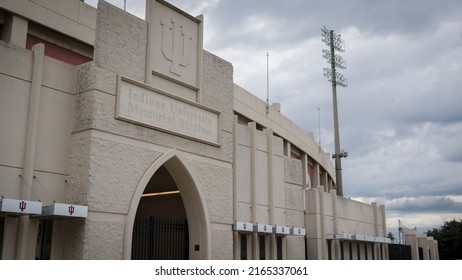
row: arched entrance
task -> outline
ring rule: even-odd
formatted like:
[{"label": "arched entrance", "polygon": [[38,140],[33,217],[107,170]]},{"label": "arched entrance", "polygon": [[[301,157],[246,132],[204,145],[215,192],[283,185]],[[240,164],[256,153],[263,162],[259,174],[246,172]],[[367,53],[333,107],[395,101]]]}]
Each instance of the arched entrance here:
[{"label": "arched entrance", "polygon": [[161,166],[152,177],[145,189],[140,200],[135,219],[132,240],[132,248],[131,259],[138,260],[184,260],[189,259],[189,238],[186,211],[185,210],[179,189],[165,166]]},{"label": "arched entrance", "polygon": [[[158,258],[169,259],[181,258],[198,259],[210,259],[210,232],[208,220],[204,205],[203,200],[193,179],[176,150],[170,150],[155,161],[146,171],[139,182],[131,202],[125,229],[124,252],[124,259],[132,259],[132,252],[138,252],[143,259],[154,259]],[[141,234],[146,234],[150,230],[159,230],[157,237],[153,237],[156,233],[151,231],[151,237],[137,236]],[[150,244],[142,243],[146,238],[150,240]],[[162,244],[162,248],[155,244]],[[165,251],[171,251],[166,255]],[[158,253],[160,249],[163,253]],[[151,248],[144,247],[151,246]]]}]

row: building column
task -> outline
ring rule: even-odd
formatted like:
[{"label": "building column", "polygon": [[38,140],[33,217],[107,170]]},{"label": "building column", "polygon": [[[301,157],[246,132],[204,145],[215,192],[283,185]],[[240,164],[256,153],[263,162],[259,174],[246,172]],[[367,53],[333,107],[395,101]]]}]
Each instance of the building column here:
[{"label": "building column", "polygon": [[[267,139],[267,156],[268,170],[267,172],[268,176],[267,181],[268,179],[268,188],[269,210],[269,222],[272,226],[274,223],[274,190],[273,167],[273,129],[266,129]],[[277,242],[275,234],[271,234],[269,238],[270,259],[274,260],[277,259]]]},{"label": "building column", "polygon": [[313,188],[305,192],[306,198],[305,203],[306,201],[305,225],[311,225],[306,227],[306,234],[308,250],[308,259],[313,260],[320,260],[327,259],[327,246],[324,227],[324,218],[323,201],[321,204],[322,196],[324,193],[322,188],[318,187],[319,188]]},{"label": "building column", "polygon": [[435,257],[435,260],[439,260],[440,259],[439,256],[438,242],[437,240],[433,240],[433,245]]},{"label": "building column", "polygon": [[12,14],[8,14],[6,22],[4,27],[2,39],[12,44],[22,48],[26,47],[27,36],[28,26],[28,21],[16,15]]},{"label": "building column", "polygon": [[[26,136],[26,142],[24,156],[24,166],[22,176],[22,183],[20,193],[20,199],[28,200],[32,200],[32,194],[34,171],[37,139],[38,127],[38,120],[40,108],[41,91],[42,83],[44,56],[45,45],[38,44],[32,47],[33,55],[32,78],[29,102],[28,117]],[[38,219],[30,219],[28,215],[19,217],[16,247],[16,259],[35,259],[35,250],[38,227],[39,222]]]},{"label": "building column", "polygon": [[427,236],[423,235],[418,235],[417,238],[418,247],[421,247],[423,251],[423,259],[425,260],[429,260],[430,258],[429,254],[429,250],[427,240]]},{"label": "building column", "polygon": [[357,242],[351,242],[352,253],[351,251],[352,259],[354,260],[358,260],[358,256],[357,251],[358,253],[357,244],[358,246]]},{"label": "building column", "polygon": [[325,192],[329,192],[328,185],[328,179],[329,177],[327,171],[326,171],[322,174],[324,185],[324,190]]},{"label": "building column", "polygon": [[429,259],[431,260],[435,260],[437,259],[435,254],[435,250],[433,237],[427,237],[427,243],[429,254]]},{"label": "building column", "polygon": [[[237,179],[236,170],[236,160],[233,160],[233,222],[237,222],[237,194],[236,177]],[[239,235],[237,231],[233,231],[233,256],[234,260],[239,260],[240,258],[240,244]],[[237,150],[238,144],[237,137],[237,133],[238,117],[235,115],[233,118],[233,159],[237,159]]]},{"label": "building column", "polygon": [[326,234],[325,221],[325,215],[324,194],[324,189],[321,185],[320,187],[318,187],[319,202],[320,208],[320,232],[321,236],[320,237],[322,246],[321,247],[322,251],[322,255],[321,255],[323,260],[327,260],[328,259],[327,246]]},{"label": "building column", "polygon": [[405,244],[409,246],[410,246],[411,252],[411,256],[412,260],[419,260],[419,254],[418,250],[417,237],[415,233],[406,233],[405,236]]},{"label": "building column", "polygon": [[312,172],[313,180],[313,184],[312,188],[316,188],[316,187],[320,186],[320,166],[318,162],[314,161],[313,162],[313,168]]},{"label": "building column", "polygon": [[[333,232],[334,236],[338,234],[338,222],[337,201],[337,194],[336,190],[330,190],[330,194],[332,201],[333,221]],[[341,260],[341,249],[340,247],[341,245],[339,240],[334,238],[332,241],[333,253],[333,259]]]},{"label": "building column", "polygon": [[[257,219],[257,214],[256,191],[256,174],[257,170],[256,161],[256,122],[252,122],[248,124],[250,143],[251,177],[251,215],[252,223],[256,225]],[[259,238],[258,233],[254,232],[252,235],[252,258],[255,260],[259,259]]]}]

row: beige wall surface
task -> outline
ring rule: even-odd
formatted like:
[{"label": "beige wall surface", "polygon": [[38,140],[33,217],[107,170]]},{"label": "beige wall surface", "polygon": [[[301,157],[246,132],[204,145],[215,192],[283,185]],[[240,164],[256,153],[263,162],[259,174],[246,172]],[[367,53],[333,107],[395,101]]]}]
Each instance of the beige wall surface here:
[{"label": "beige wall surface", "polygon": [[[55,201],[65,201],[65,178],[68,172],[68,163],[69,147],[73,110],[75,83],[75,67],[63,63],[54,59],[45,57],[42,72],[45,73],[41,82],[41,97],[38,118],[36,151],[34,168],[37,182],[32,187],[36,195],[33,199],[43,201],[45,206]],[[14,198],[19,198],[19,188],[7,187],[21,184],[18,173],[24,166],[24,155],[26,143],[26,135],[30,92],[31,86],[32,52],[0,42],[0,56],[5,58],[0,65],[0,112],[0,143],[0,168],[5,176],[0,176],[1,183],[0,191],[5,197]]]},{"label": "beige wall surface", "polygon": [[0,7],[17,14],[48,27],[61,33],[66,34],[89,45],[94,45],[95,35],[96,11],[97,10],[79,0],[17,0],[12,1],[8,0],[0,1]]},{"label": "beige wall surface", "polygon": [[[385,240],[386,234],[385,207],[382,205],[378,207],[376,203],[368,204],[337,196],[335,190],[328,193],[324,193],[324,189],[321,185],[320,187],[308,190],[307,195],[306,221],[309,226],[307,229],[307,236],[309,249],[308,254],[310,259],[328,259],[328,253],[327,243],[331,242],[331,255],[333,259],[341,259],[341,243],[351,243],[352,247],[352,258],[357,259],[356,247],[359,245],[361,253],[360,258],[365,259],[367,249],[367,259],[378,259],[381,255],[379,250],[384,250],[383,255],[386,260],[388,257],[387,245]],[[372,248],[374,248],[374,254],[372,254]],[[343,257],[346,258],[345,251]]]},{"label": "beige wall surface", "polygon": [[[232,227],[232,125],[227,123],[232,117],[232,66],[228,63],[204,51],[203,78],[214,82],[202,87],[202,105],[220,112],[219,135],[219,145],[212,145],[159,130],[115,118],[118,83],[118,75],[143,83],[145,71],[142,61],[146,61],[146,52],[138,48],[140,40],[146,42],[146,23],[109,4],[100,2],[99,6],[96,32],[95,61],[78,67],[77,89],[71,146],[69,201],[88,204],[89,216],[84,225],[74,225],[79,229],[74,238],[66,237],[66,258],[119,259],[129,256],[130,243],[127,224],[131,223],[137,204],[136,197],[143,188],[140,184],[148,171],[162,158],[173,151],[182,155],[178,163],[185,168],[170,172],[181,191],[186,210],[205,211],[202,217],[191,217],[187,212],[190,222],[190,246],[201,244],[201,252],[190,251],[192,258],[228,259],[232,257]],[[195,185],[182,186],[180,178],[187,178]],[[201,234],[196,230],[204,221],[207,233]],[[100,244],[101,239],[105,240],[105,246]],[[209,238],[203,242],[198,239]],[[121,18],[125,24],[119,24]]]},{"label": "beige wall surface", "polygon": [[335,171],[329,155],[325,152],[319,153],[319,146],[313,138],[313,134],[305,132],[293,122],[277,110],[274,105],[270,106],[268,114],[266,114],[266,103],[255,96],[238,85],[234,84],[234,110],[238,113],[253,121],[265,127],[270,128],[278,135],[285,139],[293,145],[297,147],[307,154],[322,166],[329,173],[330,177],[335,178]]}]

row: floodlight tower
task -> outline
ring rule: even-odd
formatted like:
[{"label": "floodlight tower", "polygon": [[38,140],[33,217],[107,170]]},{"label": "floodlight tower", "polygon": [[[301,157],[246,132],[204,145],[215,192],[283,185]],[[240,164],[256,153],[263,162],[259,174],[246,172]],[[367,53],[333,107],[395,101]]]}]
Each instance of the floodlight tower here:
[{"label": "floodlight tower", "polygon": [[336,179],[336,183],[337,193],[339,196],[343,196],[343,187],[342,176],[341,157],[348,157],[348,152],[341,150],[340,149],[339,127],[338,120],[337,97],[336,89],[337,85],[344,87],[347,87],[347,81],[342,74],[337,72],[336,68],[346,69],[346,63],[341,56],[335,54],[335,51],[344,52],[344,42],[341,38],[341,36],[334,33],[333,30],[329,30],[325,27],[321,28],[322,41],[331,48],[328,50],[323,49],[323,56],[330,64],[330,68],[324,68],[324,75],[332,84],[333,105],[334,125],[334,132],[335,152],[331,157],[335,159]]}]

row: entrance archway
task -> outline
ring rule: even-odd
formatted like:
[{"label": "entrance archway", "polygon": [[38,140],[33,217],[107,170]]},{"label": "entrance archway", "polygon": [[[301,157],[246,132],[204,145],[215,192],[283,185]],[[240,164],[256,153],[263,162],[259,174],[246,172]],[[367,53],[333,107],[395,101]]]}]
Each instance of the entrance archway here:
[{"label": "entrance archway", "polygon": [[131,259],[138,260],[185,260],[189,259],[189,239],[186,213],[181,195],[175,182],[168,171],[165,166],[161,166],[152,177],[145,189],[140,200],[135,219],[132,240],[132,248]]},{"label": "entrance archway", "polygon": [[[210,259],[210,232],[208,218],[201,195],[191,175],[187,169],[180,156],[176,150],[170,150],[155,161],[145,172],[138,184],[132,199],[127,217],[125,229],[124,252],[124,259],[131,259],[131,255],[133,246],[135,218],[139,217],[156,209],[150,209],[149,205],[149,201],[160,202],[156,207],[172,203],[169,208],[173,213],[164,213],[158,215],[159,219],[165,218],[169,219],[182,220],[185,216],[187,220],[187,254],[190,259]],[[151,197],[146,194],[153,194]]]}]

